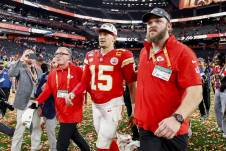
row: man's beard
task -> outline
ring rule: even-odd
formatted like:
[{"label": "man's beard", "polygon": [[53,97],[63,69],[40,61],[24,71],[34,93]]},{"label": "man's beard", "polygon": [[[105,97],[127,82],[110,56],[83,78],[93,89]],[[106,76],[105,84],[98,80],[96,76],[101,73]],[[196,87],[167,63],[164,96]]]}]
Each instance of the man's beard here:
[{"label": "man's beard", "polygon": [[167,27],[165,27],[160,33],[153,37],[150,37],[150,32],[148,33],[147,38],[148,41],[156,43],[157,42],[158,42],[163,39],[168,31],[167,32]]}]

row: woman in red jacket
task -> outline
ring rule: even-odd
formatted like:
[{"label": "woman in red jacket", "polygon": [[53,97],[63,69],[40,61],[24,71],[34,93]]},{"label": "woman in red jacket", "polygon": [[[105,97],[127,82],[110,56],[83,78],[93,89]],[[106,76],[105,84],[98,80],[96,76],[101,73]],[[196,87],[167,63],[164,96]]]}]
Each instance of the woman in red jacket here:
[{"label": "woman in red jacket", "polygon": [[88,151],[90,150],[89,146],[83,138],[79,133],[77,129],[76,125],[82,121],[83,101],[83,95],[77,97],[71,102],[65,102],[65,96],[81,81],[82,72],[81,68],[74,65],[70,62],[72,55],[71,50],[65,47],[59,47],[55,54],[56,60],[58,64],[58,68],[50,73],[47,80],[46,85],[43,91],[36,100],[36,104],[40,104],[47,100],[47,99],[51,94],[54,96],[56,113],[57,118],[60,124],[60,129],[58,134],[57,147],[57,151],[66,151],[69,145],[71,138],[75,142],[82,151]]}]

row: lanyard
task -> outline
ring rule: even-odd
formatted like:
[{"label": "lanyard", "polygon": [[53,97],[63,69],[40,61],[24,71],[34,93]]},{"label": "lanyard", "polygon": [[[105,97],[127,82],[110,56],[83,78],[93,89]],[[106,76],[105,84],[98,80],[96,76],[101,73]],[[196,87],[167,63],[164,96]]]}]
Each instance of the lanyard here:
[{"label": "lanyard", "polygon": [[28,70],[26,71],[30,73],[31,79],[33,84],[37,83],[37,75],[38,77],[37,73],[36,69],[37,68],[33,67],[32,68],[34,68],[33,71],[34,69],[34,73],[31,71],[31,67],[28,67],[26,67],[25,70]]},{"label": "lanyard", "polygon": [[[67,81],[67,91],[69,91],[70,77],[70,67],[68,64],[68,68]],[[58,82],[59,78],[58,80],[58,74],[56,71],[56,81],[57,91],[59,87],[59,80]]]},{"label": "lanyard", "polygon": [[[171,67],[171,63],[169,57],[166,47],[164,47],[163,50],[163,52],[167,62],[167,66],[170,67]],[[150,54],[153,61],[154,64],[156,61],[155,55],[152,49],[150,47]]]}]

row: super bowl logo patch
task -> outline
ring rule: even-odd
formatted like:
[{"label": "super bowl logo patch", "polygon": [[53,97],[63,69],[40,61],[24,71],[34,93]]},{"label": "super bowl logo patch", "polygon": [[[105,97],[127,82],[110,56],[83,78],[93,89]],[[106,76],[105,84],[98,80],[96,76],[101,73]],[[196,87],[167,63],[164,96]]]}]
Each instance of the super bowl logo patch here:
[{"label": "super bowl logo patch", "polygon": [[119,60],[117,59],[119,58],[114,57],[112,59],[111,57],[110,63],[113,65],[117,65]]}]

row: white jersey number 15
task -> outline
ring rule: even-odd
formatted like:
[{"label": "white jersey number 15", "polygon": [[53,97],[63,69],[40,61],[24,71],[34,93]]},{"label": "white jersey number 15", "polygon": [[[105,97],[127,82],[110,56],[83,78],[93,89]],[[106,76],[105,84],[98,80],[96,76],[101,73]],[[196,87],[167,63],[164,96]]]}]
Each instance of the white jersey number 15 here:
[{"label": "white jersey number 15", "polygon": [[[91,89],[93,90],[97,90],[97,88],[102,91],[110,91],[112,88],[112,82],[113,80],[111,75],[107,75],[103,73],[106,71],[113,71],[114,67],[109,65],[98,65],[98,73],[96,76],[95,68],[96,66],[95,65],[91,65],[90,67],[91,75],[92,75],[91,82]],[[106,81],[105,84],[98,82],[97,83],[97,85],[95,81],[97,75],[97,77],[98,81]]]}]

